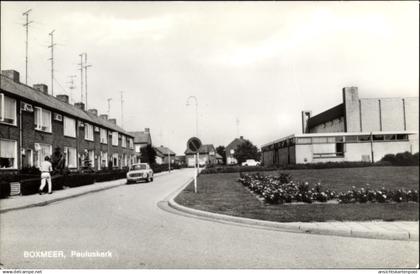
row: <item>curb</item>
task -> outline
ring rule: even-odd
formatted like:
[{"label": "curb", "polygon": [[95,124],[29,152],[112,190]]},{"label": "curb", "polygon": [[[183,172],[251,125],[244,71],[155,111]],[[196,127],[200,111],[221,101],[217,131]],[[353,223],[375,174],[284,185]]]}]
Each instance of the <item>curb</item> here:
[{"label": "curb", "polygon": [[[119,187],[126,184],[124,177],[123,179],[118,179],[120,180],[124,180],[124,181],[118,184],[110,186],[107,186],[100,188],[78,193],[67,196],[56,198],[51,199],[46,201],[38,202],[37,202],[30,204],[2,209],[0,209],[0,214],[12,211],[26,209],[41,206],[45,206],[52,203],[64,200],[78,197],[84,195],[88,194],[102,191],[107,190],[114,188]],[[158,177],[165,174],[169,174],[169,172],[162,172],[154,175],[154,177]],[[103,183],[102,181],[101,184]]]},{"label": "curb", "polygon": [[[322,227],[317,227],[317,223],[305,223],[301,222],[293,223],[285,223],[253,219],[241,217],[232,216],[194,209],[189,207],[183,206],[175,202],[175,198],[194,180],[190,178],[185,184],[168,196],[165,200],[171,208],[198,217],[204,217],[202,218],[213,220],[237,224],[256,226],[262,228],[267,228],[287,232],[304,233],[324,235],[350,237],[374,239],[396,240],[413,241],[419,241],[419,234],[411,234],[407,231],[374,231],[366,229],[362,230],[342,227],[340,228],[333,228],[332,223],[330,228]],[[328,224],[326,222],[322,224]]]}]

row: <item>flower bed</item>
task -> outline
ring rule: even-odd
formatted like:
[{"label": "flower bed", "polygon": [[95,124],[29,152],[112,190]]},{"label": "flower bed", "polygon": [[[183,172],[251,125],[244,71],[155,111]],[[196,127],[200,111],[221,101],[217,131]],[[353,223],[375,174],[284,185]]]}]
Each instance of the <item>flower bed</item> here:
[{"label": "flower bed", "polygon": [[329,189],[325,189],[319,182],[311,188],[308,182],[295,182],[289,174],[282,173],[278,176],[265,176],[258,174],[251,175],[245,174],[240,174],[239,182],[240,182],[256,194],[264,198],[267,203],[273,204],[277,204],[297,202],[302,202],[306,203],[319,202],[335,201],[339,203],[364,203],[369,202],[373,203],[398,202],[414,202],[418,203],[419,199],[419,195],[417,190],[407,190],[403,189],[393,190],[388,190],[384,188],[377,190],[370,189],[368,184],[366,188],[356,189],[354,186],[350,191],[338,193]]}]

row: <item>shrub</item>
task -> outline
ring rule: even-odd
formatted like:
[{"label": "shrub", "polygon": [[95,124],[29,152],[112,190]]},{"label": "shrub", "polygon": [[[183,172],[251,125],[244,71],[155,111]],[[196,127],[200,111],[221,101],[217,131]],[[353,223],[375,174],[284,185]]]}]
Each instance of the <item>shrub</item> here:
[{"label": "shrub", "polygon": [[391,165],[402,166],[415,166],[419,165],[419,153],[412,154],[409,152],[403,152],[405,153],[389,154],[385,155],[381,160],[381,162],[387,162],[391,164]]}]

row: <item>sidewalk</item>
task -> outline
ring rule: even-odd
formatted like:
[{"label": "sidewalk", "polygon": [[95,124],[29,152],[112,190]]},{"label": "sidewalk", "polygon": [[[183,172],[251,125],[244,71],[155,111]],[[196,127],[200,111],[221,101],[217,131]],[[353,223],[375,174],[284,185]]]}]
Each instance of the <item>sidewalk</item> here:
[{"label": "sidewalk", "polygon": [[[89,185],[71,188],[67,188],[62,190],[57,190],[52,193],[54,194],[45,194],[41,195],[37,194],[21,196],[11,196],[5,199],[0,199],[0,213],[4,213],[9,211],[29,208],[39,206],[43,206],[59,201],[76,197],[87,194],[105,190],[117,187],[126,184],[126,178],[117,180],[105,182],[100,182]],[[154,177],[158,177],[162,175],[169,173],[167,172],[162,172],[160,173],[154,174]]]},{"label": "sidewalk", "polygon": [[284,223],[245,218],[226,215],[198,210],[183,206],[175,202],[175,198],[191,181],[190,179],[186,184],[172,194],[167,199],[168,205],[172,208],[187,214],[191,216],[214,221],[229,223],[233,223],[255,227],[272,229],[289,232],[311,233],[316,234],[339,236],[393,240],[402,240],[419,241],[419,222],[411,221],[400,221],[388,222],[380,221],[358,222],[296,222]]}]

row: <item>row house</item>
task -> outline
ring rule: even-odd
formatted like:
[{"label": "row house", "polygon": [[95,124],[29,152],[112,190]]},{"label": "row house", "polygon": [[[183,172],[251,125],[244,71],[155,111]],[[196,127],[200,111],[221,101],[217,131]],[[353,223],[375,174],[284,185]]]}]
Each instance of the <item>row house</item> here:
[{"label": "row house", "polygon": [[134,137],[116,124],[116,119],[108,119],[107,115],[99,115],[96,109],[85,110],[84,103],[70,104],[68,95],[59,95],[55,97],[48,94],[48,87],[43,84],[37,84],[32,87],[19,82],[19,72],[12,70],[1,71],[0,108],[0,171],[19,170],[26,167],[39,167],[45,156],[51,156],[54,152],[59,150],[65,159],[65,166],[70,169],[79,169],[87,165],[96,170],[112,167],[119,168],[128,166],[134,162]]}]

